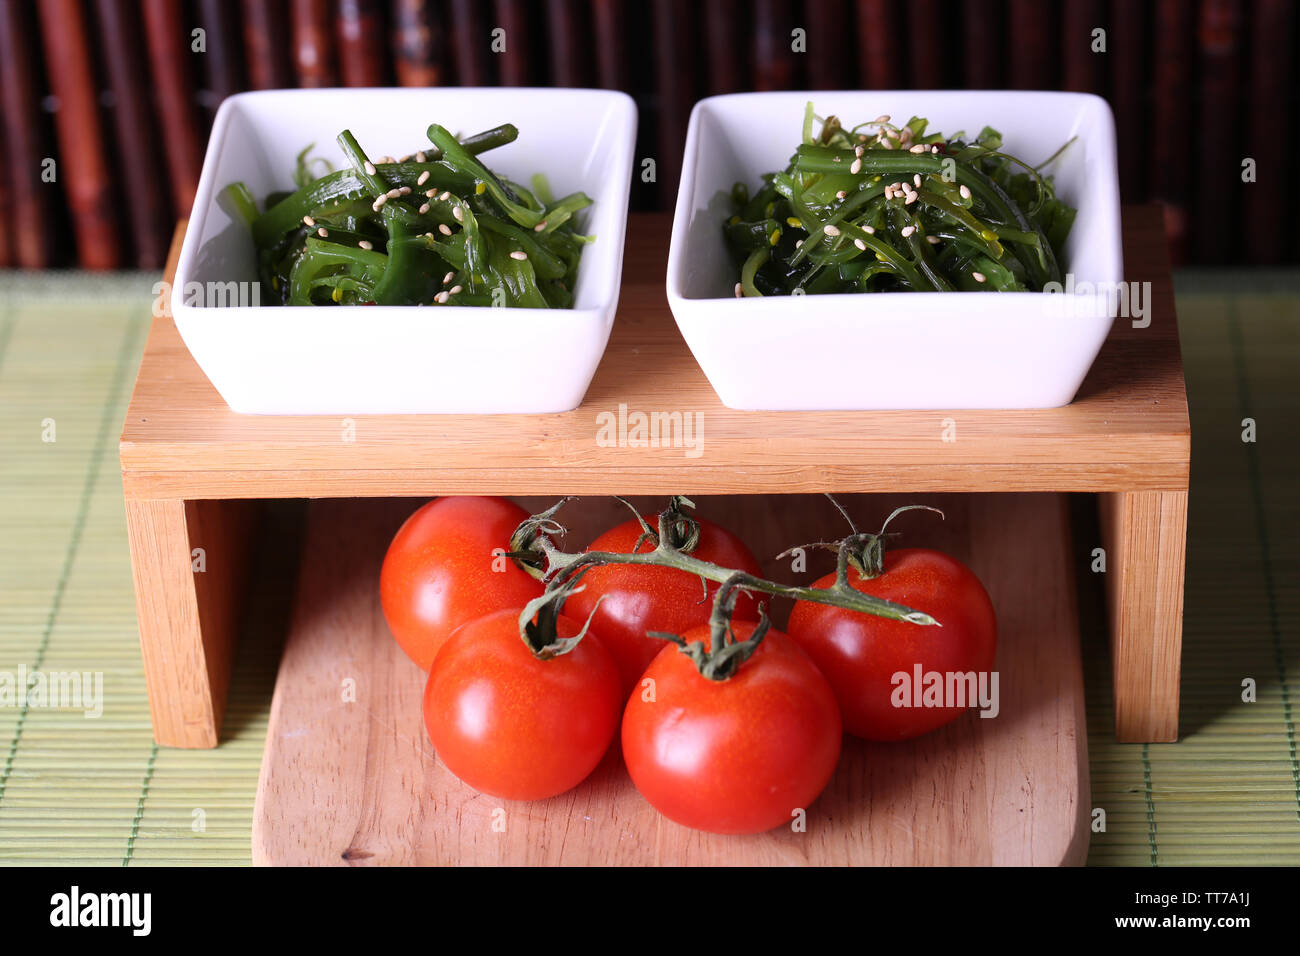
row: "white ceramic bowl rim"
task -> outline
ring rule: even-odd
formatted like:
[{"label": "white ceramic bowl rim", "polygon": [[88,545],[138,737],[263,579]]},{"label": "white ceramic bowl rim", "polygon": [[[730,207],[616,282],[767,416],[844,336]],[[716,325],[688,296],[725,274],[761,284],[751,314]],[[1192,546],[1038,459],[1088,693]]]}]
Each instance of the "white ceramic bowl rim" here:
[{"label": "white ceramic bowl rim", "polygon": [[[811,99],[820,117],[832,113],[866,119],[885,113],[926,116],[930,131],[974,134],[988,124],[1003,133],[1005,151],[1029,162],[1041,162],[1071,137],[1079,137],[1051,168],[1058,196],[1079,210],[1061,259],[1062,275],[1072,272],[1074,262],[1083,263],[1083,272],[1074,279],[1115,290],[1123,279],[1121,250],[1091,248],[1098,235],[1119,235],[1119,206],[1113,117],[1106,100],[1092,94],[1051,91],[935,91],[841,90],[725,94],[699,100],[691,113],[667,273],[669,298],[731,300],[724,308],[748,308],[757,300],[737,299],[731,289],[736,269],[726,270],[732,282],[701,294],[691,274],[700,263],[695,233],[706,226],[697,219],[739,180],[754,189],[763,173],[784,168],[797,145],[804,104]],[[821,294],[807,298],[869,313],[883,300],[904,295],[919,311],[939,307],[935,300],[949,300],[954,293],[901,292],[864,295],[852,293]],[[698,178],[702,151],[710,143],[727,148],[729,161],[721,164],[739,173],[731,182],[704,182]],[[729,142],[720,120],[733,111],[744,111],[746,118],[763,117],[764,127],[750,126],[754,137],[742,151]],[[999,293],[1005,307],[1017,308],[1007,300],[1042,298],[1039,292]],[[1108,173],[1083,180],[1079,173],[1084,165]],[[1086,295],[1082,310],[1093,311],[1098,295]],[[969,117],[966,122],[948,122],[954,109]],[[1017,143],[1027,139],[1035,143],[1019,156]],[[720,234],[723,219],[719,217],[715,227]],[[705,137],[705,124],[715,124]],[[1001,114],[981,119],[981,113]]]},{"label": "white ceramic bowl rim", "polygon": [[[552,414],[580,403],[607,343],[619,294],[636,128],[636,106],[629,96],[614,90],[428,88],[261,91],[228,97],[219,110],[170,294],[176,328],[198,364],[231,408],[241,413],[314,415],[472,413]],[[220,188],[242,180],[261,203],[274,190],[290,188],[297,152],[314,141],[314,153],[346,165],[334,139],[342,128],[351,129],[369,156],[404,155],[425,145],[425,129],[433,120],[458,133],[473,133],[510,121],[520,129],[519,139],[484,156],[487,166],[522,184],[542,172],[558,197],[581,189],[594,199],[582,228],[598,238],[584,249],[575,290],[576,308],[551,310],[457,306],[267,307],[241,295],[232,306],[211,287],[258,290],[256,254],[249,230],[213,202]],[[212,294],[186,303],[191,288]]]},{"label": "white ceramic bowl rim", "polygon": [[[525,185],[536,170],[525,156],[542,152],[564,152],[581,171],[568,182],[552,173],[547,176],[557,197],[578,190],[587,192],[594,204],[581,212],[583,229],[596,235],[596,242],[584,248],[575,289],[574,311],[600,310],[617,301],[619,289],[618,275],[610,276],[610,261],[621,263],[630,173],[620,191],[618,177],[609,171],[632,168],[631,150],[614,150],[615,155],[595,164],[591,154],[554,140],[554,133],[541,123],[527,101],[568,101],[561,114],[604,113],[593,133],[596,138],[611,130],[617,109],[636,111],[633,99],[620,91],[579,88],[450,87],[446,88],[337,88],[262,90],[235,94],[222,102],[215,119],[189,225],[176,271],[177,281],[172,291],[172,311],[194,309],[184,298],[186,283],[256,279],[248,276],[205,276],[198,259],[209,238],[208,220],[215,210],[222,219],[229,218],[216,207],[215,198],[229,182],[216,179],[226,150],[233,147],[232,127],[241,120],[241,112],[272,99],[308,103],[382,96],[386,101],[450,99],[487,104],[521,129],[519,139],[484,155],[487,167]],[[382,138],[359,131],[364,127],[340,108],[326,135],[317,135],[293,144],[292,153],[314,140],[313,157],[327,156],[337,169],[347,166],[333,138],[344,128],[353,129],[361,145],[372,158],[389,151]],[[277,188],[292,190],[293,163],[269,162]],[[424,139],[424,126],[438,119],[435,109],[428,118],[410,122],[412,141]],[[498,122],[467,123],[448,126],[463,135],[494,127]],[[451,305],[438,308],[444,320],[479,308]],[[251,190],[260,207],[271,190]],[[602,249],[602,237],[611,240]]]}]

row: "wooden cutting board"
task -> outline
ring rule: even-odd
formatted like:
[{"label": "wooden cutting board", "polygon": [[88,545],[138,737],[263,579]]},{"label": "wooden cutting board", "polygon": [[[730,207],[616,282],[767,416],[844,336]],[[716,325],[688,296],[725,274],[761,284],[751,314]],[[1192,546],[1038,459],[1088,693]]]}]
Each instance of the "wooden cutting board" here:
[{"label": "wooden cutting board", "polygon": [[[576,789],[546,802],[518,803],[478,794],[451,775],[439,762],[422,724],[423,673],[397,648],[382,617],[376,585],[387,541],[419,499],[319,500],[311,506],[292,623],[275,690],[253,826],[253,861],[266,865],[378,864],[597,865],[1078,865],[1087,855],[1089,793],[1083,689],[1066,499],[1056,494],[926,495],[947,517],[911,512],[894,523],[904,546],[938,546],[966,560],[987,585],[999,618],[1000,715],[986,720],[973,711],[931,735],[903,744],[871,744],[846,736],[840,766],[822,797],[808,809],[805,833],[783,828],[752,836],[718,836],[690,830],[661,817],[634,789],[615,746],[592,776]],[[797,574],[770,558],[789,546],[842,533],[843,521],[820,495],[699,497],[700,512],[733,529],[753,547],[770,579],[801,582],[830,569],[830,555],[810,556],[808,572]],[[582,499],[565,509],[572,551],[627,514],[608,499]],[[903,498],[874,496],[842,496],[861,527],[872,528]],[[779,624],[789,611],[778,603],[772,613]],[[661,502],[636,498],[638,506],[656,510]],[[518,499],[529,509],[545,499]]]}]

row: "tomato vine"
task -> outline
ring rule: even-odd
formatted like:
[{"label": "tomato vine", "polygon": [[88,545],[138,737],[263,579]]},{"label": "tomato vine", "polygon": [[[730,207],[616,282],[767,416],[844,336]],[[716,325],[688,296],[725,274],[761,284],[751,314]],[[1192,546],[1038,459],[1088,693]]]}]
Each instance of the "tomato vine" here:
[{"label": "tomato vine", "polygon": [[626,553],[595,551],[564,553],[551,539],[567,532],[556,516],[573,497],[562,498],[552,507],[521,522],[511,537],[509,556],[546,586],[543,594],[528,603],[519,617],[521,637],[537,656],[557,656],[570,651],[582,635],[562,641],[555,637],[554,623],[567,597],[580,588],[583,576],[593,568],[612,564],[647,565],[673,568],[698,576],[707,590],[707,582],[718,583],[710,618],[711,642],[707,650],[700,641],[688,643],[679,635],[652,631],[648,635],[675,642],[694,662],[702,675],[713,680],[727,680],[758,646],[771,626],[761,605],[759,623],[747,641],[735,640],[730,620],[740,593],[753,592],[831,606],[921,626],[941,626],[932,615],[855,590],[847,580],[850,567],[866,578],[880,573],[887,526],[899,513],[918,508],[938,510],[913,504],[894,510],[877,533],[860,533],[839,503],[827,495],[848,521],[853,532],[838,541],[803,545],[834,550],[837,555],[836,581],[827,589],[783,584],[700,559],[691,553],[699,537],[699,526],[686,510],[695,508],[688,498],[675,494],[657,518],[658,529],[652,529],[626,499],[617,499],[631,508],[644,528],[636,548],[644,541],[654,542],[653,551]]}]

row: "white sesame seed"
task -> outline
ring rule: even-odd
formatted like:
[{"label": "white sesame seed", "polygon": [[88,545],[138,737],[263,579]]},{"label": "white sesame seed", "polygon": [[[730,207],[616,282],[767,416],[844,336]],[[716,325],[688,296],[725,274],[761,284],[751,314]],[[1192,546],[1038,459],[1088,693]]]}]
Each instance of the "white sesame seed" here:
[{"label": "white sesame seed", "polygon": [[372,204],[372,209],[377,212],[379,211],[382,206],[386,203],[388,197],[385,195],[379,195]]},{"label": "white sesame seed", "polygon": [[367,174],[372,176],[376,175],[376,168],[374,164],[369,161],[364,162],[364,169]]},{"label": "white sesame seed", "polygon": [[534,226],[534,231],[539,233],[545,230],[547,224],[545,219]]},{"label": "white sesame seed", "polygon": [[909,205],[916,201],[919,195],[915,192],[909,192],[906,197],[904,205]]},{"label": "white sesame seed", "polygon": [[892,187],[886,185],[884,192],[884,198],[888,200],[893,198],[894,194]]},{"label": "white sesame seed", "polygon": [[408,162],[411,158],[410,153],[400,158],[399,162],[404,163]]},{"label": "white sesame seed", "polygon": [[421,215],[429,213],[430,208],[430,204],[427,202],[420,206],[418,211]]},{"label": "white sesame seed", "polygon": [[925,238],[928,243],[935,245],[939,244],[941,240],[938,236],[931,235],[927,235]]},{"label": "white sesame seed", "polygon": [[841,200],[846,198],[847,194],[845,190],[839,190],[836,194],[836,198]]},{"label": "white sesame seed", "polygon": [[973,279],[979,283],[983,283],[987,280],[983,273],[977,272],[972,272],[971,274]]},{"label": "white sesame seed", "polygon": [[453,208],[452,213],[455,219],[459,222],[463,222],[464,213],[461,207],[458,205]]},{"label": "white sesame seed", "polygon": [[889,188],[896,192],[902,192],[902,186],[901,182],[894,182],[889,184]]},{"label": "white sesame seed", "polygon": [[892,140],[896,140],[900,139],[900,135],[898,131],[891,129],[885,131],[885,135]]},{"label": "white sesame seed", "polygon": [[872,236],[875,232],[875,228],[869,225],[864,225],[860,228],[866,233]]},{"label": "white sesame seed", "polygon": [[412,192],[411,187],[407,186],[400,186],[399,189],[399,194],[403,196],[408,195]]},{"label": "white sesame seed", "polygon": [[735,297],[739,298],[743,297],[743,287],[741,283],[737,282],[734,287],[734,293]]},{"label": "white sesame seed", "polygon": [[442,281],[443,285],[449,284],[453,280],[455,276],[454,272],[449,271],[444,277]]},{"label": "white sesame seed", "polygon": [[457,284],[452,287],[448,292],[452,295],[456,295],[463,291],[463,285]]},{"label": "white sesame seed", "polygon": [[516,260],[523,261],[527,259],[527,255],[524,251],[516,250],[510,253],[510,257]]},{"label": "white sesame seed", "polygon": [[801,247],[803,243],[804,240],[801,239],[796,241],[795,248],[797,249]]},{"label": "white sesame seed", "polygon": [[424,151],[417,151],[415,154],[415,158],[417,162],[422,164],[427,162],[427,157]]},{"label": "white sesame seed", "polygon": [[922,184],[922,182],[920,174],[914,174],[913,181],[914,186],[919,189]]},{"label": "white sesame seed", "polygon": [[866,250],[866,243],[860,238],[854,238],[854,244],[859,250],[864,251]]},{"label": "white sesame seed", "polygon": [[937,144],[931,146],[930,152],[933,154],[937,154],[939,152],[939,148]]},{"label": "white sesame seed", "polygon": [[901,230],[902,237],[906,238],[911,236],[915,230],[915,227],[911,225],[908,225]]},{"label": "white sesame seed", "polygon": [[855,156],[861,157],[864,153],[864,148],[860,145],[855,147]]},{"label": "white sesame seed", "polygon": [[358,244],[361,249],[368,250],[373,250],[373,245],[370,241],[366,240],[361,240]]},{"label": "white sesame seed", "polygon": [[430,176],[430,172],[428,170],[424,170],[417,179],[417,185],[421,186],[428,180]]},{"label": "white sesame seed", "polygon": [[882,114],[876,118],[873,122],[873,124],[879,124],[888,123],[891,118],[889,114]]},{"label": "white sesame seed", "polygon": [[400,189],[395,187],[389,190],[386,195],[391,199],[395,199],[399,197],[401,193]]},{"label": "white sesame seed", "polygon": [[886,139],[881,142],[885,149],[889,149],[891,150],[895,148],[892,140]]},{"label": "white sesame seed", "polygon": [[444,235],[448,236],[452,235],[452,231],[447,224],[443,223],[438,226],[439,231]]},{"label": "white sesame seed", "polygon": [[436,196],[438,190],[434,189],[430,189],[425,192],[425,197],[432,199]]},{"label": "white sesame seed", "polygon": [[314,219],[309,215],[305,215],[302,220],[305,225],[309,227],[314,227],[315,223]]},{"label": "white sesame seed", "polygon": [[323,238],[328,237],[328,232],[326,228],[321,227],[316,230],[318,235]]},{"label": "white sesame seed", "polygon": [[862,162],[860,158],[854,160],[850,168],[850,173],[856,175],[862,170]]},{"label": "white sesame seed", "polygon": [[435,301],[440,304],[445,304],[449,298],[449,293],[446,291],[441,291],[433,297]]},{"label": "white sesame seed", "polygon": [[440,201],[446,201],[449,199],[450,195],[449,191],[445,191],[438,197]]},{"label": "white sesame seed", "polygon": [[840,231],[835,225],[826,225],[823,230],[825,234],[834,237],[840,235]]},{"label": "white sesame seed", "polygon": [[961,198],[966,199],[971,198],[971,192],[969,188],[963,183],[960,187],[959,191]]},{"label": "white sesame seed", "polygon": [[925,146],[922,144],[917,144],[912,146],[909,151],[913,153],[921,153],[925,152]]}]

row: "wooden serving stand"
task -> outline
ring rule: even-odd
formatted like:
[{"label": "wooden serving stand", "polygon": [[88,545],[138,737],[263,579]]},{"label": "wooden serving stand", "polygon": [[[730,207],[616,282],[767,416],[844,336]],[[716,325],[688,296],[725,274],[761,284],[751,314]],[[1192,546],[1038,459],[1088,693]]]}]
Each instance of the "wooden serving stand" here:
[{"label": "wooden serving stand", "polygon": [[[433,757],[419,719],[420,673],[395,650],[378,610],[375,584],[383,547],[414,501],[317,502],[311,510],[296,607],[274,700],[255,823],[254,857],[262,862],[834,862],[1078,863],[1086,849],[1086,742],[1065,491],[1099,494],[1104,541],[1075,543],[1084,552],[1106,547],[1117,737],[1127,742],[1176,740],[1190,433],[1169,267],[1157,209],[1125,209],[1124,252],[1129,280],[1151,282],[1149,328],[1120,318],[1073,404],[1042,411],[740,412],[722,406],[675,328],[663,291],[669,216],[633,215],[629,223],[622,294],[612,339],[581,408],[540,416],[257,417],[232,414],[190,356],[168,314],[155,318],[124,426],[120,448],[143,653],[156,740],[165,746],[210,747],[217,745],[255,522],[255,498],[420,498],[440,494],[693,496],[767,558],[792,544],[841,529],[818,492],[888,496],[852,502],[864,525],[901,500],[941,501],[949,520],[937,526],[908,514],[909,541],[946,547],[967,558],[988,585],[999,614],[1002,712],[996,720],[968,717],[916,743],[887,749],[846,740],[845,758],[827,793],[809,810],[808,831],[720,841],[663,821],[634,792],[614,753],[583,787],[551,802],[501,807],[451,779]],[[688,458],[682,448],[605,447],[597,442],[597,414],[632,410],[701,412],[705,423],[703,455]],[[577,538],[615,516],[587,500],[574,504]],[[339,687],[347,677],[356,682],[356,701],[342,701]],[[164,278],[173,277],[183,223]],[[789,569],[768,565],[769,576],[792,580]]]}]

